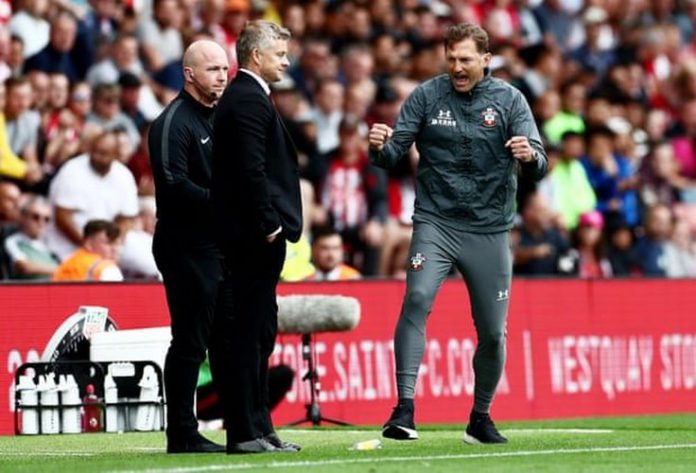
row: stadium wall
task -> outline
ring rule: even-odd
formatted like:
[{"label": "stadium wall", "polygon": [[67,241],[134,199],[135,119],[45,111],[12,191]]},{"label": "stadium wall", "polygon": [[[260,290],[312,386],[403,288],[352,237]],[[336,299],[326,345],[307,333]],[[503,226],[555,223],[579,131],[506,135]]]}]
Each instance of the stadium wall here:
[{"label": "stadium wall", "polygon": [[[508,361],[494,406],[495,420],[530,419],[696,411],[696,280],[517,280],[513,283],[508,335]],[[323,415],[357,424],[380,424],[387,418],[395,398],[392,336],[404,289],[402,281],[303,283],[282,284],[280,294],[342,294],[360,299],[363,319],[352,332],[318,334],[315,339],[321,383],[321,406]],[[13,433],[13,375],[20,363],[38,360],[46,345],[61,323],[82,305],[104,305],[120,329],[155,327],[168,324],[163,287],[158,284],[54,284],[46,285],[0,285],[0,434]],[[430,316],[426,349],[417,394],[417,423],[466,422],[473,389],[471,358],[476,343],[465,286],[459,280],[446,281]],[[303,417],[309,396],[307,386],[298,376],[286,399],[273,414],[278,426]],[[299,335],[280,335],[272,362],[284,362],[303,375],[302,345]]]}]

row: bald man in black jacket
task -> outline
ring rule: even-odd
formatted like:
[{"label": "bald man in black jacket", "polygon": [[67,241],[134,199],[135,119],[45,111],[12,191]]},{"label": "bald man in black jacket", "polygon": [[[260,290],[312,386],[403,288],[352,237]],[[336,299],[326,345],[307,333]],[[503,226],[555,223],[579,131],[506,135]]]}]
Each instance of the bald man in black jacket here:
[{"label": "bald man in black jacket", "polygon": [[267,406],[268,359],[274,348],[277,329],[276,288],[285,257],[286,240],[296,242],[301,234],[302,221],[297,156],[294,146],[269,96],[269,83],[279,81],[288,66],[287,45],[291,33],[273,23],[259,20],[248,23],[237,41],[237,55],[241,69],[220,100],[214,123],[212,201],[218,227],[219,244],[224,256],[224,282],[220,292],[212,344],[216,346],[210,357],[213,378],[221,397],[227,433],[227,453],[253,453],[273,451],[298,451],[300,446],[281,441],[275,433]]},{"label": "bald man in black jacket", "polygon": [[185,87],[153,123],[149,135],[149,149],[154,178],[158,218],[153,243],[153,251],[158,268],[162,274],[171,318],[172,339],[165,361],[164,378],[167,407],[167,453],[223,452],[225,448],[200,436],[193,406],[200,365],[205,358],[211,331],[218,288],[222,275],[222,256],[216,244],[210,194],[212,159],[212,119],[215,105],[222,94],[227,83],[228,61],[224,49],[212,41],[198,41],[188,48],[183,58]]}]

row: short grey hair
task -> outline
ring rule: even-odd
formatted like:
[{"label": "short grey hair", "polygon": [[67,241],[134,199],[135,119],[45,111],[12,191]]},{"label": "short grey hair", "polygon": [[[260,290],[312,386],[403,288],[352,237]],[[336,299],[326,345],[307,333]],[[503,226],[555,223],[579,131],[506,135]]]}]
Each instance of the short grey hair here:
[{"label": "short grey hair", "polygon": [[254,49],[261,51],[268,49],[273,41],[280,40],[288,41],[292,36],[289,30],[275,23],[264,20],[256,20],[247,22],[236,43],[236,51],[238,63],[241,67],[245,67],[251,59],[251,55]]},{"label": "short grey hair", "polygon": [[32,208],[36,205],[40,205],[45,207],[51,210],[51,205],[48,200],[44,197],[40,195],[36,194],[29,194],[28,196],[21,206],[20,209],[21,214],[26,215],[29,211]]}]

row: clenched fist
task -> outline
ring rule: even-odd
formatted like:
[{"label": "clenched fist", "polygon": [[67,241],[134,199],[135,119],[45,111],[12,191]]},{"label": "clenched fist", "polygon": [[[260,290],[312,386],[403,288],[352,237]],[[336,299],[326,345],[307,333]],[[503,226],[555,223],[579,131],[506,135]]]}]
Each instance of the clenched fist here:
[{"label": "clenched fist", "polygon": [[393,131],[394,130],[385,124],[379,123],[375,123],[371,128],[368,135],[369,146],[374,150],[381,151],[387,141],[392,135]]}]

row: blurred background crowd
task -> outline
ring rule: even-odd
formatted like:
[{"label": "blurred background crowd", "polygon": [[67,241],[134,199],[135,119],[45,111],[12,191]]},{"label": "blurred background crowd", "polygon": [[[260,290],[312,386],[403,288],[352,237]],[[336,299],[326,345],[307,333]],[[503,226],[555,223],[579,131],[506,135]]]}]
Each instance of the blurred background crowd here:
[{"label": "blurred background crowd", "polygon": [[[60,279],[56,274],[74,274],[73,279],[156,279],[158,275],[150,250],[156,212],[147,149],[148,125],[183,86],[181,58],[186,46],[196,39],[213,38],[229,52],[231,78],[236,74],[235,40],[248,19],[263,18],[281,23],[293,33],[290,48],[291,66],[285,79],[273,86],[273,98],[299,150],[306,232],[299,243],[289,247],[284,280],[405,276],[418,154],[414,148],[398,167],[386,173],[368,163],[366,135],[370,125],[378,121],[393,126],[402,102],[419,83],[445,71],[443,32],[451,23],[472,22],[485,26],[491,37],[491,74],[517,86],[530,101],[550,159],[550,174],[538,185],[520,180],[517,223],[513,231],[514,274],[593,277],[649,276],[696,277],[696,0],[17,0],[0,2],[0,185],[0,276],[5,279]],[[77,258],[89,271],[65,270]],[[90,236],[82,232],[91,221]]]}]

